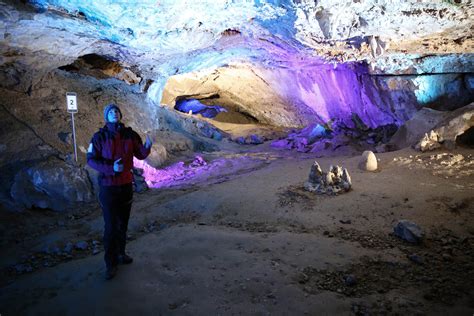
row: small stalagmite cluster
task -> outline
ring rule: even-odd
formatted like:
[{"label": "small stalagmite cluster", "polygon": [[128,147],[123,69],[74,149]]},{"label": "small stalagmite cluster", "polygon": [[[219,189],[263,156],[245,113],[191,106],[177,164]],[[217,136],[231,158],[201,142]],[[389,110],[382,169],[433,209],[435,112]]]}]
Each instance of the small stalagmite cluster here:
[{"label": "small stalagmite cluster", "polygon": [[304,186],[305,190],[319,194],[324,194],[333,195],[350,191],[352,186],[351,178],[347,169],[339,166],[330,166],[328,172],[323,172],[320,166],[316,160],[311,168],[308,180]]}]

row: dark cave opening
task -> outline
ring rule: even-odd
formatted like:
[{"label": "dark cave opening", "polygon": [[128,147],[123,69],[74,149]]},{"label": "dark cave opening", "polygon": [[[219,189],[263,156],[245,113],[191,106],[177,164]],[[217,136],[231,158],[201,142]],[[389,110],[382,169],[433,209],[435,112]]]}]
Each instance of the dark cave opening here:
[{"label": "dark cave opening", "polygon": [[104,56],[92,53],[93,54],[88,54],[78,57],[73,63],[66,65],[58,67],[58,69],[70,72],[74,72],[95,77],[99,79],[105,79],[113,76],[119,73],[123,69],[119,62],[109,59]]},{"label": "dark cave opening", "polygon": [[235,107],[223,105],[219,103],[219,94],[203,99],[190,99],[178,98],[174,107],[174,109],[180,112],[193,115],[197,115],[217,121],[217,122],[235,124],[259,124],[258,120],[249,114],[235,109]]},{"label": "dark cave opening", "polygon": [[462,134],[456,137],[456,145],[463,147],[465,147],[474,148],[474,126],[472,126]]}]

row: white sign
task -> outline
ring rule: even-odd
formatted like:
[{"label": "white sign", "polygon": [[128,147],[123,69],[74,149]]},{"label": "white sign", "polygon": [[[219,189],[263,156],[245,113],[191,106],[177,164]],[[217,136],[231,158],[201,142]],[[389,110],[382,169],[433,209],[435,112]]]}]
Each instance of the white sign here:
[{"label": "white sign", "polygon": [[77,103],[77,94],[73,92],[68,92],[66,93],[67,103],[67,111],[70,113],[74,113],[78,112]]}]

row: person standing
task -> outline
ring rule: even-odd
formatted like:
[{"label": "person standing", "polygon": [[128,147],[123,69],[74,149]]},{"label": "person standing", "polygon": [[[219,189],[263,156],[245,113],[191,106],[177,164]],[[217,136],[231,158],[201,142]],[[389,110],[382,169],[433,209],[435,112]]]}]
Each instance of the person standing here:
[{"label": "person standing", "polygon": [[133,258],[126,254],[125,249],[128,224],[132,204],[133,192],[132,182],[133,178],[132,170],[133,166],[133,157],[143,160],[151,153],[152,139],[147,135],[144,146],[139,135],[129,127],[125,127],[121,122],[122,114],[118,106],[114,104],[108,104],[104,110],[105,126],[95,133],[88,148],[87,157],[87,164],[99,172],[99,183],[100,187],[99,200],[103,213],[104,223],[104,258],[106,266],[105,279],[110,280],[117,274],[119,264],[129,264],[133,262]]}]

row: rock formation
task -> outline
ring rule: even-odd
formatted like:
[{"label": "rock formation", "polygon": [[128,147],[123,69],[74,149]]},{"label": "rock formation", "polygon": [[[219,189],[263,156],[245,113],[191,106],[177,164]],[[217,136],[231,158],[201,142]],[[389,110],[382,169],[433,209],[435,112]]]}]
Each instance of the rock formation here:
[{"label": "rock formation", "polygon": [[339,166],[333,166],[331,165],[327,173],[323,172],[316,160],[311,167],[309,176],[307,181],[304,186],[305,190],[319,194],[338,195],[336,194],[347,192],[351,189],[352,185],[351,178],[346,168],[343,168]]},{"label": "rock formation", "polygon": [[365,171],[376,171],[378,167],[378,164],[377,159],[375,155],[372,151],[364,151],[361,157],[359,164],[359,168]]},{"label": "rock formation", "polygon": [[80,168],[57,159],[50,158],[46,161],[38,163],[23,169],[16,174],[11,189],[11,197],[18,203],[23,205],[28,208],[52,209],[56,211],[63,211],[72,206],[78,203],[89,202],[93,201],[94,195],[89,180],[87,172]]},{"label": "rock formation", "polygon": [[[472,103],[464,107],[450,113],[446,113],[443,119],[431,130],[423,136],[415,146],[415,148],[423,152],[433,150],[443,146],[449,149],[455,147],[457,143],[472,145],[472,136],[474,124],[474,104]],[[463,134],[464,136],[465,141],[463,141]]]},{"label": "rock formation", "polygon": [[[184,2],[103,1],[99,2],[34,0],[36,1],[0,1],[0,173],[0,200],[15,204],[10,195],[15,176],[26,167],[54,158],[59,159],[58,165],[71,163],[71,117],[65,110],[65,92],[77,92],[79,111],[75,117],[79,167],[85,165],[85,151],[94,132],[103,125],[102,108],[112,101],[121,106],[125,122],[141,135],[152,134],[158,139],[147,162],[154,167],[162,167],[200,151],[217,151],[231,144],[254,145],[278,139],[277,147],[295,149],[300,152],[318,153],[326,149],[336,150],[355,142],[355,151],[372,150],[385,151],[393,149],[387,142],[396,129],[417,115],[424,117],[425,107],[438,111],[455,111],[474,100],[472,37],[470,30],[473,13],[473,6],[461,1],[421,2],[413,0],[395,5],[390,1],[286,1],[214,2],[210,1]],[[447,129],[434,125],[420,134],[415,133],[399,145],[413,144],[432,129],[440,135],[445,145],[454,141],[470,142],[470,124],[454,128],[463,134],[453,133],[453,125]],[[209,117],[184,113],[175,108],[177,100],[198,99],[206,109],[221,109]],[[317,135],[317,126],[324,127],[324,135]]]}]

